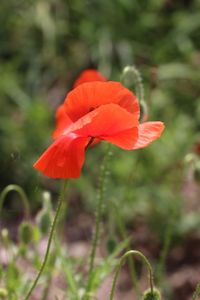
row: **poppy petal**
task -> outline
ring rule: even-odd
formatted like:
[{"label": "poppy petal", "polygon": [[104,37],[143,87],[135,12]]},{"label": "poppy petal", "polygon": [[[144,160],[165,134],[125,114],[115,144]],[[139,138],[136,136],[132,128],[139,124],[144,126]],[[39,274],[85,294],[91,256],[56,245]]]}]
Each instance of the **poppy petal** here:
[{"label": "poppy petal", "polygon": [[63,116],[57,121],[56,127],[52,134],[52,137],[55,139],[62,135],[65,130],[72,124],[72,121],[70,119],[67,115]]},{"label": "poppy petal", "polygon": [[163,123],[158,121],[156,122],[147,122],[143,123],[138,126],[138,139],[136,143],[132,149],[136,149],[143,148],[149,145],[150,143],[159,138],[165,127]]},{"label": "poppy petal", "polygon": [[63,132],[72,122],[71,120],[66,113],[65,108],[65,107],[63,104],[59,106],[56,112],[56,127],[52,134],[52,136],[54,139],[59,137]]},{"label": "poppy petal", "polygon": [[70,126],[69,130],[74,132],[82,136],[86,136],[99,138],[107,136],[114,136],[121,132],[134,127],[138,126],[138,121],[133,114],[132,114],[125,109],[116,104],[106,104],[108,105],[103,105],[91,112],[86,115]]},{"label": "poppy petal", "polygon": [[37,169],[45,175],[49,177],[56,178],[78,178],[80,175],[81,169],[84,162],[85,154],[85,148],[88,142],[88,138],[79,136],[73,133],[67,135],[63,135],[54,142],[42,155],[36,162],[33,167]]},{"label": "poppy petal", "polygon": [[63,115],[64,117],[66,113],[64,104],[62,104],[57,108],[56,113],[56,120],[57,120],[63,117]]},{"label": "poppy petal", "polygon": [[127,150],[132,150],[134,145],[136,142],[138,138],[138,128],[136,127],[129,129],[119,133],[115,135],[109,136],[103,136],[100,138],[107,140],[107,141],[112,143],[121,148]]},{"label": "poppy petal", "polygon": [[73,88],[77,87],[77,86],[86,82],[101,81],[105,81],[107,80],[101,73],[94,69],[87,69],[80,73],[79,77],[78,77],[74,83]]},{"label": "poppy petal", "polygon": [[134,114],[135,118],[139,119],[139,105],[136,96],[130,91],[118,82],[107,81],[109,82],[90,82],[82,84],[77,87],[70,92],[68,94],[66,98],[64,103],[67,114],[73,122],[74,122],[88,113],[102,105],[113,103],[118,104],[129,112]]}]

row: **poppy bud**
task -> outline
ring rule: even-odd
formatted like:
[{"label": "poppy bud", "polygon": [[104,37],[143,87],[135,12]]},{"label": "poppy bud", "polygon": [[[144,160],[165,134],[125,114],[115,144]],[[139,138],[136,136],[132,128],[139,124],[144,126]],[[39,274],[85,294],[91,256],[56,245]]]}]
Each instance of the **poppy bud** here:
[{"label": "poppy bud", "polygon": [[38,213],[37,218],[37,220],[36,220],[40,230],[43,235],[49,234],[48,233],[49,231],[51,226],[52,220],[51,212],[45,209],[43,209]]},{"label": "poppy bud", "polygon": [[50,192],[46,191],[44,191],[43,194],[43,208],[48,209],[52,209],[51,200],[51,196]]},{"label": "poppy bud", "polygon": [[0,299],[7,299],[8,293],[8,291],[4,288],[0,288]]},{"label": "poppy bud", "polygon": [[151,289],[146,290],[143,295],[142,300],[161,300],[161,295],[158,289],[154,288],[153,289],[153,294],[151,290]]},{"label": "poppy bud", "polygon": [[52,208],[51,199],[51,195],[48,191],[44,191],[43,194],[43,206],[41,210],[37,215],[36,220],[36,221],[41,232],[44,235],[48,234],[52,223]]},{"label": "poppy bud", "polygon": [[194,178],[196,181],[196,182],[200,183],[200,161],[196,162],[196,163],[194,167],[194,172],[193,175],[194,173]]},{"label": "poppy bud", "polygon": [[31,223],[29,222],[22,222],[19,228],[19,239],[23,244],[28,245],[33,239],[34,234],[33,231],[33,227]]}]

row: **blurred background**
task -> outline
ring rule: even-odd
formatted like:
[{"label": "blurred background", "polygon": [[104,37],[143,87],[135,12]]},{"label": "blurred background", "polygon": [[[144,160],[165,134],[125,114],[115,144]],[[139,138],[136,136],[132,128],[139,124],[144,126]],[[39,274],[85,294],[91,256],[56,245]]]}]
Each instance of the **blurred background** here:
[{"label": "blurred background", "polygon": [[[106,201],[109,207],[105,213],[105,226],[108,230],[104,238],[109,240],[109,234],[118,238],[115,218],[111,218],[113,207],[117,206],[120,210],[121,218],[125,219],[129,234],[133,234],[133,247],[144,251],[156,264],[165,250],[167,284],[162,283],[168,299],[189,299],[199,278],[196,274],[200,269],[200,232],[199,195],[200,169],[199,162],[200,153],[200,0],[157,0],[141,1],[119,0],[112,1],[102,0],[25,0],[1,0],[0,7],[0,148],[0,189],[11,183],[19,184],[27,193],[34,215],[41,206],[41,192],[47,189],[51,191],[53,197],[57,195],[58,182],[44,177],[31,167],[33,163],[51,142],[51,134],[54,127],[54,112],[72,86],[80,71],[90,67],[98,69],[107,79],[119,81],[123,68],[127,65],[135,65],[142,75],[145,91],[145,100],[148,107],[148,120],[160,120],[165,122],[166,129],[162,137],[148,148],[140,151],[128,152],[113,148],[113,157],[110,164],[110,174],[106,192]],[[77,221],[76,232],[68,231],[68,239],[73,241],[90,238],[95,204],[94,198],[100,166],[105,149],[103,144],[88,151],[81,178],[71,182],[69,196],[71,207],[69,214],[69,224]],[[20,206],[17,196],[13,192],[8,201],[7,218],[13,220],[14,216],[20,215]],[[86,234],[81,234],[84,226]],[[128,284],[126,290],[131,289]]]}]

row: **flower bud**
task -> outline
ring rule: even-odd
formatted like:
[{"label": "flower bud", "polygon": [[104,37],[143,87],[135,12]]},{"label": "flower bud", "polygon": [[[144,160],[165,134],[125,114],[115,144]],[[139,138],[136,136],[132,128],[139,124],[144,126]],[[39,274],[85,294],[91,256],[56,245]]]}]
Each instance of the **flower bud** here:
[{"label": "flower bud", "polygon": [[8,291],[4,288],[0,288],[0,299],[7,299],[8,293]]},{"label": "flower bud", "polygon": [[33,239],[33,234],[34,236],[33,229],[33,225],[29,222],[22,222],[20,226],[19,227],[19,239],[23,244],[28,245]]},{"label": "flower bud", "polygon": [[48,191],[44,191],[43,194],[43,199],[42,208],[38,213],[36,217],[36,221],[40,231],[43,235],[45,235],[49,233],[52,222],[52,208],[51,199],[51,195]]},{"label": "flower bud", "polygon": [[43,208],[48,209],[52,209],[51,200],[51,195],[49,191],[44,191],[43,194]]},{"label": "flower bud", "polygon": [[146,290],[143,295],[142,300],[161,300],[161,295],[158,289],[157,288],[153,288],[153,294],[151,290],[151,289]]},{"label": "flower bud", "polygon": [[52,219],[51,212],[47,210],[43,209],[38,213],[36,220],[40,230],[43,235],[48,234],[52,223]]}]

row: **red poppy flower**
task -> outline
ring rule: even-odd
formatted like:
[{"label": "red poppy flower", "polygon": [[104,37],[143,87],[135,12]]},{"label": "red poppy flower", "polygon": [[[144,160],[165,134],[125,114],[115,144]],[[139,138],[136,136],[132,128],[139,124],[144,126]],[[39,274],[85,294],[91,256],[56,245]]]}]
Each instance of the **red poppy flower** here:
[{"label": "red poppy flower", "polygon": [[73,88],[77,87],[79,85],[87,82],[100,81],[107,81],[107,80],[101,73],[94,69],[87,69],[83,71],[82,71],[74,83]]},{"label": "red poppy flower", "polygon": [[[77,87],[79,85],[87,82],[100,81],[107,81],[107,80],[101,73],[94,69],[87,69],[83,71],[82,71],[74,83],[73,88]],[[65,123],[67,122],[66,119],[67,117],[65,113],[65,109],[63,104],[61,104],[58,108],[56,112],[56,127],[64,128],[67,124]],[[54,132],[53,137],[54,138],[56,138],[56,134]]]},{"label": "red poppy flower", "polygon": [[63,109],[66,116],[65,125],[63,120],[54,133],[57,138],[53,144],[47,149],[34,165],[34,167],[47,176],[54,178],[76,178],[80,176],[81,169],[83,165],[85,157],[85,149],[92,139],[105,140],[123,149],[128,150],[143,148],[147,146],[156,139],[159,138],[164,128],[163,122],[146,122],[139,125],[139,105],[135,95],[119,83],[111,82],[92,82],[83,84],[74,89],[68,94],[63,106]]}]

